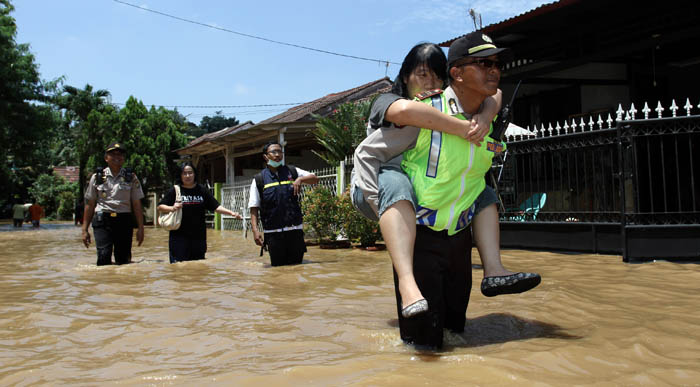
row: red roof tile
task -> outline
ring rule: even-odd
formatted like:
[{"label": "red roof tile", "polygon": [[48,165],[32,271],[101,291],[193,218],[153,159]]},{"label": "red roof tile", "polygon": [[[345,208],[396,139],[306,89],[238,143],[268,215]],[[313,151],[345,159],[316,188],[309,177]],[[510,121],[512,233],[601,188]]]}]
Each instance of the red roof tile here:
[{"label": "red roof tile", "polygon": [[79,175],[80,171],[78,166],[64,166],[60,167],[54,167],[52,172],[56,175],[64,177],[67,181],[71,182],[75,182],[79,180]]}]

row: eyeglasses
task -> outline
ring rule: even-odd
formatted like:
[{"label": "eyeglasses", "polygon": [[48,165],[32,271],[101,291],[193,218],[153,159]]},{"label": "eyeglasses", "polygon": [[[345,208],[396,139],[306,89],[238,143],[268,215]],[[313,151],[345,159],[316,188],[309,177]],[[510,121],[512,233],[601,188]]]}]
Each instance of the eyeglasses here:
[{"label": "eyeglasses", "polygon": [[283,151],[279,150],[273,150],[266,152],[271,155],[283,155],[284,153]]},{"label": "eyeglasses", "polygon": [[503,69],[504,64],[497,60],[485,59],[477,59],[475,60],[467,63],[463,63],[458,66],[462,66],[475,64],[485,69],[489,69],[496,68],[500,70],[504,70]]}]

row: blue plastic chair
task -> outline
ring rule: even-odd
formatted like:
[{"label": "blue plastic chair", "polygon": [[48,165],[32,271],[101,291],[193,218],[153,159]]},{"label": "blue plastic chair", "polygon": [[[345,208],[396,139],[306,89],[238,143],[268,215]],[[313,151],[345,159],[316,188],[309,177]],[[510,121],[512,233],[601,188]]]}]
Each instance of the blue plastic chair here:
[{"label": "blue plastic chair", "polygon": [[514,221],[521,221],[536,220],[537,216],[539,212],[545,205],[547,196],[546,193],[536,193],[527,199],[518,207],[513,209],[509,209],[508,212],[515,212],[518,214],[508,218],[509,220]]}]

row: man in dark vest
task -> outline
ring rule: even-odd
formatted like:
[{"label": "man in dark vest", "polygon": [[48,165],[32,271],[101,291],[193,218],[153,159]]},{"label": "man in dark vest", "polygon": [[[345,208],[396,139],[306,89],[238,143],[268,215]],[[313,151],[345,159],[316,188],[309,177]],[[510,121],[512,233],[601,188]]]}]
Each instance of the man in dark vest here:
[{"label": "man in dark vest", "polygon": [[[301,191],[301,184],[314,184],[318,182],[318,178],[314,174],[293,166],[284,166],[284,153],[280,144],[276,142],[270,142],[263,147],[263,158],[266,163],[266,168],[256,175],[251,185],[250,192],[249,206],[251,215],[251,222],[255,243],[260,246],[266,246],[270,254],[271,265],[276,266],[297,264],[301,263],[306,250],[303,231],[303,220],[298,195]],[[259,230],[258,223],[261,218],[264,231],[264,239]]]}]

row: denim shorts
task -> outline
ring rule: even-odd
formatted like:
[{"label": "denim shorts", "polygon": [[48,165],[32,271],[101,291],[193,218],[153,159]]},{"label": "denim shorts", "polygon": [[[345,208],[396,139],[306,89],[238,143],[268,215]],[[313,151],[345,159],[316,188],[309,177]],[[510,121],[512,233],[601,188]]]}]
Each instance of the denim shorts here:
[{"label": "denim shorts", "polygon": [[[397,202],[402,200],[406,200],[411,204],[415,211],[417,200],[413,187],[409,178],[400,168],[389,166],[381,167],[378,176],[379,194],[379,217],[391,206]],[[378,221],[378,217],[367,202],[361,190],[356,188],[354,183],[351,188],[352,202],[356,209],[364,216],[372,220]]]},{"label": "denim shorts", "polygon": [[482,191],[474,202],[475,206],[474,212],[474,216],[478,215],[479,212],[491,205],[499,202],[498,196],[492,187],[486,185],[483,191]]},{"label": "denim shorts", "polygon": [[[380,168],[379,177],[379,214],[380,216],[392,205],[398,201],[403,200],[409,201],[415,210],[418,201],[415,194],[413,187],[409,178],[401,169],[394,167],[388,166]],[[378,221],[378,217],[366,201],[362,192],[353,184],[351,188],[352,200],[354,206],[362,215],[372,220]],[[493,204],[499,202],[498,196],[490,186],[486,185],[484,189],[475,200],[474,216],[484,209]]]}]

